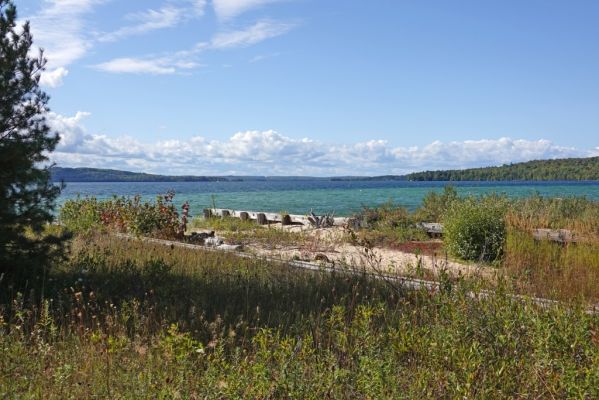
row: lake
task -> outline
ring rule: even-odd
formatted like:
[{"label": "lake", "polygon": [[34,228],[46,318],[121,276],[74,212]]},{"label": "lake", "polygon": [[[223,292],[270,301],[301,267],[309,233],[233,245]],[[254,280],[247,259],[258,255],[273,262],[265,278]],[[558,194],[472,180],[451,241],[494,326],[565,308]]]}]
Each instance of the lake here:
[{"label": "lake", "polygon": [[94,196],[100,200],[114,196],[132,196],[138,194],[149,200],[155,199],[156,195],[172,190],[176,192],[175,203],[179,205],[188,200],[192,215],[202,215],[202,209],[210,207],[215,204],[217,208],[227,208],[243,210],[279,212],[283,211],[294,214],[307,214],[312,208],[315,213],[333,212],[340,216],[350,215],[365,206],[375,206],[390,201],[413,210],[419,206],[425,194],[430,191],[442,191],[447,184],[453,185],[459,193],[477,195],[491,193],[500,193],[512,197],[522,197],[537,193],[541,195],[555,197],[582,196],[599,201],[599,182],[578,182],[562,181],[540,182],[425,182],[385,181],[334,181],[322,179],[306,179],[302,180],[279,180],[224,182],[107,182],[66,183],[58,203],[80,196]]}]

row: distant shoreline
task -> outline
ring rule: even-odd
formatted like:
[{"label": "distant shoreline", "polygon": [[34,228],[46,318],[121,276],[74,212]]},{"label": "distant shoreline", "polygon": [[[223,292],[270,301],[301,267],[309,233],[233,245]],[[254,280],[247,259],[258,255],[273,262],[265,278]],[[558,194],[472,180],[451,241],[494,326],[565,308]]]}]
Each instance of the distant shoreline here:
[{"label": "distant shoreline", "polygon": [[316,177],[306,176],[194,176],[161,175],[108,169],[51,167],[50,171],[54,182],[202,182],[276,181],[303,181],[307,180],[338,181],[368,181],[441,182],[509,182],[559,181],[590,182],[599,181],[599,157],[576,158],[545,160],[537,160],[506,165],[464,169],[424,171],[400,175]]}]

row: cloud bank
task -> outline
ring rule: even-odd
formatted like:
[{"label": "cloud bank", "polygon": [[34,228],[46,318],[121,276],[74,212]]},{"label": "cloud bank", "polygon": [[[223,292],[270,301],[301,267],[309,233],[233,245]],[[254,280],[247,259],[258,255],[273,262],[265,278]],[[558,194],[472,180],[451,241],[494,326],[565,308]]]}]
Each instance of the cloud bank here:
[{"label": "cloud bank", "polygon": [[186,140],[166,140],[147,144],[127,136],[115,137],[88,133],[82,122],[90,113],[79,112],[70,117],[50,112],[48,120],[54,130],[60,133],[62,140],[51,158],[61,166],[111,168],[166,174],[217,175],[227,174],[246,175],[311,175],[315,176],[399,174],[430,169],[465,168],[541,159],[599,156],[599,148],[588,149],[560,146],[546,140],[524,140],[507,138],[446,142],[436,141],[425,146],[395,147],[383,140],[373,140],[365,142],[338,144],[323,143],[309,138],[298,139],[289,137],[272,130],[239,132],[224,140],[212,140],[199,136]]}]

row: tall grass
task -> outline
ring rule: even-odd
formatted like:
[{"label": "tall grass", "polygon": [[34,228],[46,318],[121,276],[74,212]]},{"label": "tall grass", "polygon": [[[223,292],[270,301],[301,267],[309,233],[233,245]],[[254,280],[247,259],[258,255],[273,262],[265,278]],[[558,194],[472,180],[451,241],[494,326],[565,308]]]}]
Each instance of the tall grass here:
[{"label": "tall grass", "polygon": [[560,244],[548,241],[539,241],[532,238],[529,232],[524,232],[514,229],[510,229],[505,246],[505,254],[502,266],[522,292],[544,297],[558,298],[562,300],[577,299],[593,302],[599,302],[599,243]]},{"label": "tall grass", "polygon": [[[527,198],[510,200],[503,196],[458,197],[454,189],[446,188],[442,194],[431,193],[426,196],[421,207],[413,213],[398,205],[388,203],[376,208],[364,208],[356,217],[362,226],[354,235],[345,235],[338,240],[352,240],[356,243],[372,246],[398,246],[405,242],[428,240],[425,231],[416,225],[422,220],[443,222],[446,226],[443,251],[450,251],[456,257],[484,262],[492,261],[499,271],[512,278],[516,288],[524,293],[564,300],[577,299],[594,302],[599,301],[599,250],[599,203],[578,197],[558,199],[535,195]],[[94,199],[78,199],[66,203],[60,214],[60,220],[74,231],[87,232],[99,229],[116,230],[173,238],[182,238],[180,223],[169,194],[153,203],[142,203],[139,198],[118,198],[101,202]],[[191,224],[196,228],[214,229],[222,232],[230,244],[256,244],[266,247],[294,246],[321,250],[321,240],[304,233],[273,229],[235,218],[194,219]],[[577,242],[563,245],[533,239],[532,233],[535,228],[567,229],[572,231]]]},{"label": "tall grass", "polygon": [[412,214],[404,207],[389,202],[376,207],[365,207],[352,218],[358,221],[361,227],[356,233],[358,239],[365,241],[374,246],[381,246],[392,247],[410,241],[427,240],[427,235],[425,231],[414,224],[417,222]]},{"label": "tall grass", "polygon": [[574,231],[582,240],[593,241],[599,241],[599,202],[589,200],[583,197],[551,198],[535,195],[530,197],[516,200],[506,217],[508,225],[518,230],[525,231],[537,228],[568,229]]},{"label": "tall grass", "polygon": [[593,398],[599,396],[599,317],[586,314],[582,309],[557,307],[545,310],[509,297],[499,288],[499,294],[474,300],[470,294],[477,282],[445,280],[439,293],[405,291],[366,277],[305,272],[257,260],[241,259],[229,254],[201,252],[105,237],[74,241],[71,259],[55,267],[46,284],[42,299],[39,289],[19,294],[6,287],[0,294],[0,397],[35,398],[406,398]]},{"label": "tall grass", "polygon": [[285,246],[301,246],[308,245],[311,238],[303,232],[285,230],[273,227],[269,225],[260,225],[255,222],[257,221],[249,220],[242,221],[241,219],[232,217],[213,217],[209,218],[194,218],[191,222],[191,229],[205,229],[214,230],[225,237],[228,243],[246,245],[251,244],[256,245],[256,244],[273,248]]},{"label": "tall grass", "polygon": [[[502,265],[511,276],[523,292],[563,299],[581,298],[593,302],[599,301],[599,203],[582,198],[571,198],[557,199],[534,196],[529,198],[518,200],[510,209],[506,216],[508,234],[505,246],[505,255]],[[567,229],[572,231],[577,242],[563,244],[532,239],[532,231],[537,228]]]},{"label": "tall grass", "polygon": [[[453,189],[447,188],[443,194],[430,193],[425,198],[421,207],[411,215],[404,208],[388,205],[375,209],[366,209],[362,217],[367,221],[373,221],[359,234],[364,238],[374,238],[373,243],[382,244],[395,240],[407,240],[400,236],[409,230],[417,220],[439,221],[445,224],[444,248],[456,257],[467,260],[490,261],[504,275],[510,277],[517,289],[523,293],[563,300],[581,299],[588,302],[599,302],[599,203],[582,197],[550,198],[534,195],[527,198],[509,200],[505,196],[458,197]],[[576,243],[560,244],[544,240],[534,240],[533,231],[538,228],[561,229],[570,230],[574,236]]]}]

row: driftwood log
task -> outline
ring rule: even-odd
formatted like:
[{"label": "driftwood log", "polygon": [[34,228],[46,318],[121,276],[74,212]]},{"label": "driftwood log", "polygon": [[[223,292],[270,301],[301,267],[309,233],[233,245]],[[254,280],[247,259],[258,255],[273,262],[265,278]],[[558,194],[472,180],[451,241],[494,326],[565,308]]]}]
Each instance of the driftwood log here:
[{"label": "driftwood log", "polygon": [[283,214],[281,218],[281,224],[285,226],[287,225],[291,225],[292,223],[292,221],[290,215],[286,214]]},{"label": "driftwood log", "polygon": [[[284,220],[290,220],[292,225],[313,225],[309,220],[310,216],[304,215],[298,215],[283,213],[260,212],[252,211],[242,211],[238,210],[213,208],[204,210],[204,215],[206,218],[223,216],[224,211],[229,212],[224,214],[232,217],[239,218],[243,220],[253,220],[258,221],[258,214],[264,214],[268,223],[284,223]],[[352,218],[342,217],[334,217],[333,220],[335,226],[345,226]]]},{"label": "driftwood log", "polygon": [[260,225],[264,225],[268,224],[268,220],[265,214],[263,213],[258,213],[256,219],[258,224]]},{"label": "driftwood log", "polygon": [[548,240],[564,244],[567,243],[575,243],[579,240],[572,231],[564,229],[555,230],[551,229],[546,229],[533,229],[533,237],[537,240]]}]

